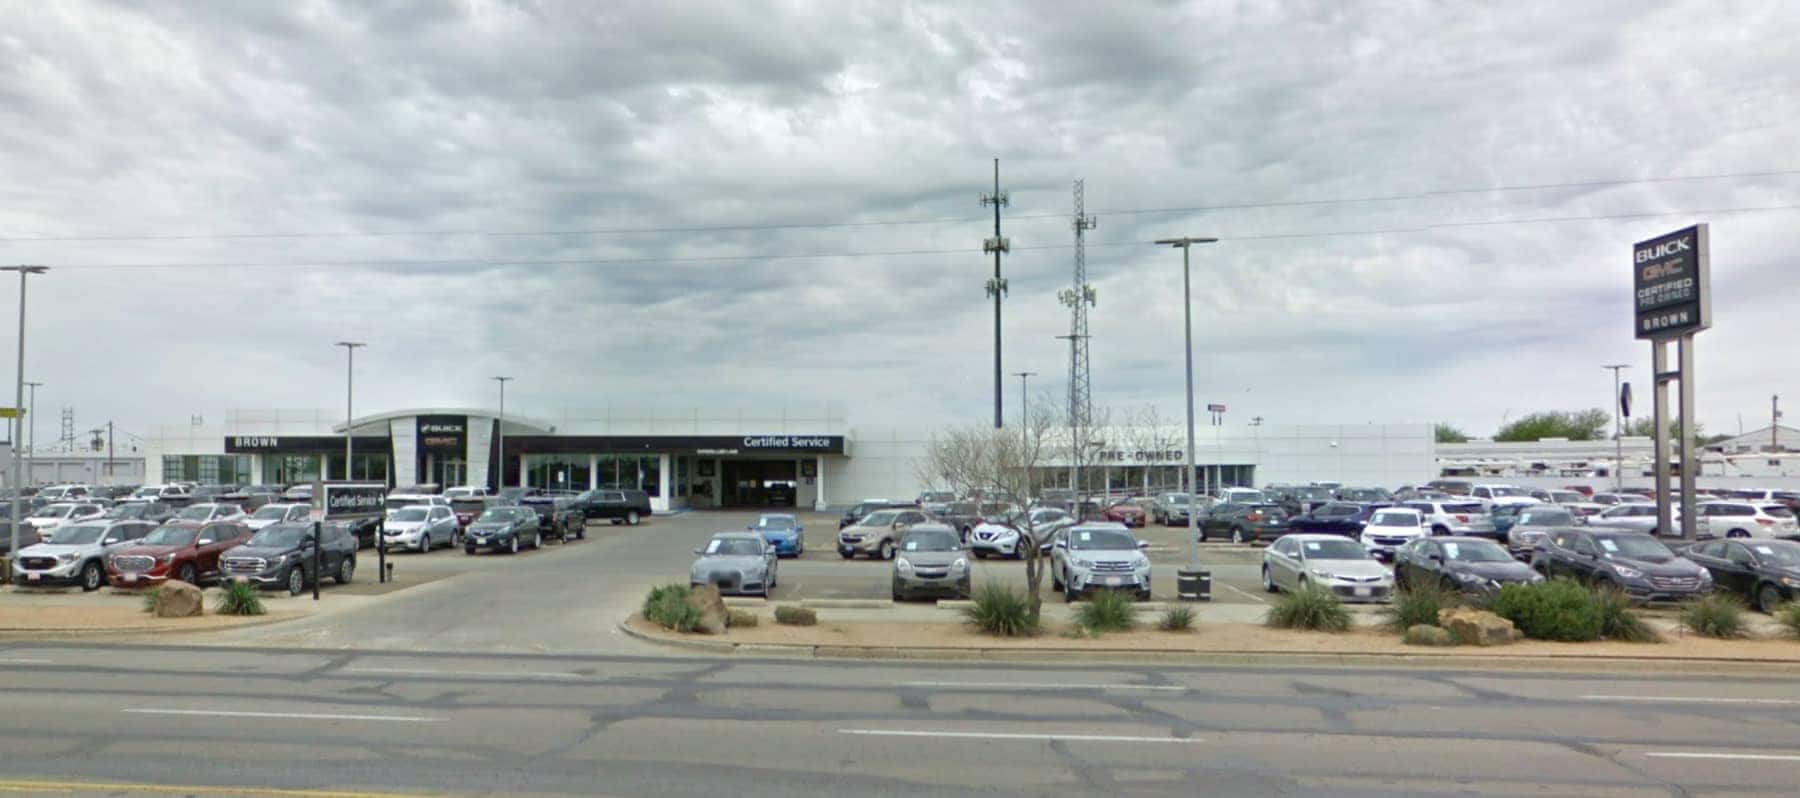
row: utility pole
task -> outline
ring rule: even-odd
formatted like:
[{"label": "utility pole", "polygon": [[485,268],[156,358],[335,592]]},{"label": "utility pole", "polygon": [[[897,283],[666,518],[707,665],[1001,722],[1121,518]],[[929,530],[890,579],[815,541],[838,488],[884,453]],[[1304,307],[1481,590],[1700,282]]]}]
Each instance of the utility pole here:
[{"label": "utility pole", "polygon": [[1213,237],[1182,237],[1155,241],[1158,246],[1167,245],[1181,249],[1183,254],[1184,316],[1184,340],[1186,383],[1187,471],[1189,484],[1188,532],[1190,545],[1190,570],[1197,570],[1200,565],[1197,520],[1197,482],[1192,351],[1191,272],[1189,259],[1191,246],[1196,243],[1216,243],[1218,239]]},{"label": "utility pole", "polygon": [[1012,375],[1021,378],[1021,431],[1029,430],[1028,401],[1028,381],[1031,376],[1038,376],[1036,372],[1017,372]]},{"label": "utility pole", "polygon": [[[1097,292],[1087,283],[1085,261],[1085,232],[1096,227],[1098,221],[1084,213],[1084,180],[1076,180],[1073,185],[1074,215],[1072,222],[1075,238],[1073,281],[1071,287],[1059,292],[1059,301],[1071,310],[1068,398],[1071,428],[1078,431],[1088,429],[1092,420],[1088,319],[1087,309],[1096,304]],[[1082,441],[1076,440],[1075,445],[1080,448]]]},{"label": "utility pole", "polygon": [[1612,398],[1613,413],[1615,420],[1615,464],[1614,468],[1615,490],[1622,489],[1622,437],[1623,431],[1622,422],[1623,396],[1621,391],[1620,374],[1621,370],[1629,368],[1629,364],[1609,364],[1602,368],[1612,370],[1615,382]]},{"label": "utility pole", "polygon": [[61,411],[61,434],[59,440],[59,445],[64,452],[71,453],[75,450],[75,429],[74,408],[65,406]]},{"label": "utility pole", "polygon": [[16,390],[11,433],[11,447],[13,451],[12,477],[11,536],[9,558],[16,557],[20,549],[19,532],[22,526],[21,502],[23,485],[22,478],[22,461],[19,441],[24,425],[17,417],[24,402],[24,363],[26,332],[26,294],[27,276],[34,274],[43,274],[48,271],[48,267],[28,265],[16,265],[5,267],[0,267],[0,271],[16,271],[20,275],[19,318],[19,332],[17,341]]},{"label": "utility pole", "polygon": [[106,471],[109,478],[113,477],[115,469],[114,456],[114,422],[109,420],[107,424],[107,464]]},{"label": "utility pole", "polygon": [[496,493],[506,487],[504,480],[504,474],[506,463],[504,446],[505,442],[504,423],[505,397],[505,384],[515,378],[508,376],[496,376],[491,378],[499,383],[499,417],[497,421],[498,441],[499,446],[497,459],[499,472],[495,482],[496,486]]},{"label": "utility pole", "polygon": [[[30,398],[26,410],[27,422],[29,426],[29,437],[24,460],[25,473],[28,482],[34,468],[35,440],[35,389],[45,384],[41,382],[26,382],[25,385],[29,388]],[[21,488],[26,482],[20,482]]]},{"label": "utility pole", "polygon": [[[1080,499],[1080,473],[1084,425],[1071,400],[1069,417],[1070,455],[1070,489],[1074,492],[1078,506]],[[1069,340],[1071,349],[1071,371],[1076,357],[1077,347],[1085,348],[1085,340],[1088,336],[1071,334],[1056,336],[1058,340]],[[1072,400],[1074,393],[1071,387],[1070,395]],[[1081,515],[1077,514],[1078,521]]]},{"label": "utility pole", "polygon": [[1779,407],[1779,395],[1772,395],[1771,400],[1771,407],[1772,411],[1771,422],[1771,446],[1770,451],[1775,452],[1781,449],[1779,442],[1779,421],[1782,416]]},{"label": "utility pole", "polygon": [[991,205],[994,209],[994,237],[984,240],[983,253],[991,252],[994,257],[994,276],[986,283],[986,293],[994,300],[994,427],[1003,428],[1002,393],[1002,298],[1007,292],[1007,282],[1002,276],[1002,254],[1010,251],[1010,240],[1001,235],[1001,208],[1009,203],[1008,193],[1000,191],[998,158],[994,162],[994,191],[980,195],[983,207]]}]

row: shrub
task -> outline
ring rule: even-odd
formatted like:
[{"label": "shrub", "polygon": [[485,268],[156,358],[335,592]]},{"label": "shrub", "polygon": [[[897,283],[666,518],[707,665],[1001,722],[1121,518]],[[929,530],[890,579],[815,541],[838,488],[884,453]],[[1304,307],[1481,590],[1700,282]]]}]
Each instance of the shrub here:
[{"label": "shrub", "polygon": [[1775,610],[1774,615],[1777,622],[1786,629],[1789,635],[1800,640],[1800,601],[1794,601],[1783,604]]},{"label": "shrub", "polygon": [[1171,632],[1185,631],[1192,628],[1196,616],[1194,610],[1186,606],[1174,605],[1167,608],[1159,620],[1157,625],[1160,630]]},{"label": "shrub", "polygon": [[1390,605],[1383,610],[1384,625],[1390,629],[1401,632],[1418,625],[1438,626],[1439,610],[1458,606],[1458,597],[1434,585],[1418,585],[1406,590],[1394,593]]},{"label": "shrub", "polygon": [[1661,642],[1661,635],[1633,611],[1629,597],[1617,589],[1603,588],[1595,592],[1595,604],[1601,619],[1601,636],[1606,639],[1627,642]]},{"label": "shrub", "polygon": [[159,585],[145,590],[141,597],[141,606],[143,611],[147,613],[155,614],[161,606],[162,600],[162,589]]},{"label": "shrub", "polygon": [[732,628],[746,628],[758,626],[759,617],[751,611],[739,609],[730,609],[727,616],[727,627]]},{"label": "shrub", "polygon": [[697,627],[701,619],[701,612],[687,602],[690,590],[686,585],[670,584],[652,588],[649,592],[642,609],[642,614],[646,619],[667,629],[682,632],[691,632]]},{"label": "shrub", "polygon": [[817,615],[815,611],[807,608],[792,606],[777,606],[774,615],[776,623],[784,625],[809,626],[817,625]]},{"label": "shrub", "polygon": [[232,581],[226,584],[218,602],[216,612],[222,615],[237,615],[248,616],[263,615],[266,611],[259,590],[253,584]]},{"label": "shrub", "polygon": [[1593,641],[1601,636],[1603,619],[1594,592],[1571,580],[1557,579],[1533,584],[1506,584],[1490,607],[1494,613],[1513,622],[1521,634],[1534,639],[1571,642]]},{"label": "shrub", "polygon": [[1080,605],[1076,612],[1076,623],[1096,636],[1104,632],[1132,630],[1136,624],[1134,616],[1134,599],[1130,593],[1110,590],[1101,590],[1093,593],[1089,601]]},{"label": "shrub", "polygon": [[1679,613],[1680,625],[1698,635],[1724,639],[1742,637],[1746,634],[1745,610],[1744,605],[1734,597],[1722,594],[1711,594],[1685,603]]},{"label": "shrub", "polygon": [[1000,583],[984,582],[974,593],[971,605],[962,611],[968,625],[988,634],[1003,637],[1019,637],[1035,635],[1039,630],[1037,620],[1031,612],[1028,596],[1022,591]]},{"label": "shrub", "polygon": [[1418,624],[1406,628],[1403,635],[1403,643],[1410,645],[1433,646],[1455,646],[1457,642],[1448,630],[1433,625],[1423,624]]},{"label": "shrub", "polygon": [[1337,597],[1328,591],[1310,585],[1297,591],[1283,594],[1269,610],[1264,623],[1272,628],[1301,629],[1334,632],[1346,631],[1351,625],[1350,614]]}]

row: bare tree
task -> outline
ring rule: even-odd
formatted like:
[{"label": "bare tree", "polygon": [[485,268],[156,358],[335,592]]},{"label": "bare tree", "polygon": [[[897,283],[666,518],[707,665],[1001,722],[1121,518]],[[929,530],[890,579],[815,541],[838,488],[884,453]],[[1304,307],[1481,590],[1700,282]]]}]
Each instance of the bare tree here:
[{"label": "bare tree", "polygon": [[1162,453],[1185,451],[1184,439],[1173,425],[1162,418],[1154,404],[1148,404],[1128,414],[1127,426],[1120,430],[1132,450],[1144,453],[1141,463],[1143,467],[1142,491],[1146,495],[1179,488],[1166,484],[1160,476],[1153,486],[1150,475],[1160,467],[1180,465],[1185,468],[1185,457],[1165,458]]},{"label": "bare tree", "polygon": [[963,495],[1006,496],[1022,508],[1022,512],[984,520],[989,524],[1004,527],[1017,532],[1023,549],[1030,611],[1034,622],[1040,617],[1042,576],[1048,569],[1029,521],[1031,510],[1036,507],[1034,473],[1054,455],[1061,442],[1050,435],[1058,420],[1056,411],[1046,408],[1033,408],[1022,424],[1002,429],[976,425],[949,429],[931,438],[925,458],[915,466],[920,481],[942,485]]}]

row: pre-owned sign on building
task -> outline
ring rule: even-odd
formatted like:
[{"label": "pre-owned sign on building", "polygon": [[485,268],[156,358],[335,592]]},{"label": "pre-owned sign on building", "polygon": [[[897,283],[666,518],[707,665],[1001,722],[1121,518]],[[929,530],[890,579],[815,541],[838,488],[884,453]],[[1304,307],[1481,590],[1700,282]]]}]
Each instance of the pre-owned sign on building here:
[{"label": "pre-owned sign on building", "polygon": [[1708,224],[1700,224],[1635,244],[1633,248],[1633,267],[1635,294],[1635,336],[1640,339],[1673,337],[1710,328],[1710,269]]}]

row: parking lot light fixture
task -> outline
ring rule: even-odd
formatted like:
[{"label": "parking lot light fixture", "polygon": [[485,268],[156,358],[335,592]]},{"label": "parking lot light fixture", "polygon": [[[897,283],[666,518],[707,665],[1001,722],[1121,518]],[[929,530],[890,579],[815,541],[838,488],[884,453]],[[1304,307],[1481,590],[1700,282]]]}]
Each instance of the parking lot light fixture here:
[{"label": "parking lot light fixture", "polygon": [[491,379],[499,383],[499,418],[496,424],[498,432],[498,453],[496,459],[498,466],[498,473],[495,479],[496,491],[504,488],[505,456],[504,444],[505,440],[504,428],[505,390],[506,383],[515,379],[509,376],[496,376]]},{"label": "parking lot light fixture", "polygon": [[26,333],[26,284],[28,275],[47,273],[49,267],[33,265],[0,266],[0,271],[16,271],[20,277],[20,286],[17,349],[16,394],[11,431],[11,445],[13,456],[11,479],[12,496],[11,507],[12,529],[8,558],[16,558],[19,550],[19,531],[21,527],[21,503],[23,486],[22,461],[19,433],[24,429],[24,422],[18,411],[24,406],[24,361]]},{"label": "parking lot light fixture", "polygon": [[351,464],[353,451],[352,435],[353,413],[353,373],[354,353],[355,349],[367,346],[366,342],[340,341],[334,345],[346,348],[347,360],[345,454],[346,460],[344,475],[345,482],[352,478],[353,469]]},{"label": "parking lot light fixture", "polygon": [[1183,251],[1184,332],[1186,387],[1187,461],[1189,499],[1188,518],[1190,549],[1190,568],[1198,569],[1200,565],[1197,507],[1196,456],[1193,376],[1190,248],[1194,244],[1216,243],[1219,239],[1211,237],[1182,237],[1157,240],[1155,244],[1177,247]]}]

